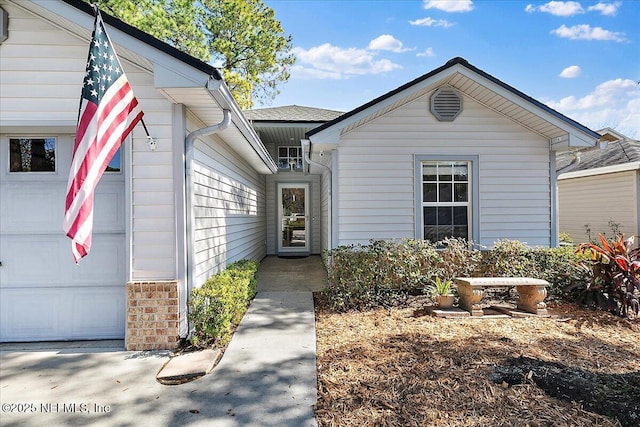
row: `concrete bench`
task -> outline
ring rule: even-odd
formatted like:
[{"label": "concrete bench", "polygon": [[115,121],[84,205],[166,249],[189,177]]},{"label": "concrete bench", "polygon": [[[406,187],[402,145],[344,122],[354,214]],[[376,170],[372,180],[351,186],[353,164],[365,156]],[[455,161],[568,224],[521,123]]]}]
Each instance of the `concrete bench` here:
[{"label": "concrete bench", "polygon": [[547,315],[546,304],[543,302],[547,295],[546,287],[550,284],[544,280],[532,278],[510,277],[462,277],[455,280],[457,287],[459,298],[459,303],[461,308],[470,312],[472,316],[482,316],[483,312],[480,304],[483,296],[485,288],[516,287],[519,297],[517,304],[517,309],[538,315]]}]

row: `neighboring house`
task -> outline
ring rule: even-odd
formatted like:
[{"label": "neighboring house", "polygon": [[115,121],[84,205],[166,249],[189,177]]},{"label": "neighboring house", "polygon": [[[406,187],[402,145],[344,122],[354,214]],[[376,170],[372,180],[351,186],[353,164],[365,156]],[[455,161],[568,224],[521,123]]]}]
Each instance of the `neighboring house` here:
[{"label": "neighboring house", "polygon": [[[62,232],[65,193],[84,73],[94,17],[88,4],[77,0],[0,0],[0,6],[8,18],[8,31],[0,42],[0,341],[24,341],[125,338],[128,349],[163,348],[175,346],[179,337],[187,336],[186,300],[190,287],[201,285],[207,278],[235,260],[246,258],[261,260],[266,254],[266,199],[265,176],[277,172],[277,166],[238,107],[216,69],[103,13],[108,32],[144,114],[144,120],[158,147],[151,147],[140,123],[125,142],[96,189],[92,252],[76,266],[72,259],[70,241]],[[200,137],[192,132],[205,128]]]},{"label": "neighboring house", "polygon": [[606,149],[580,153],[579,164],[569,152],[558,155],[557,162],[558,170],[564,169],[573,162],[570,171],[558,175],[558,187],[560,231],[568,233],[576,243],[588,241],[587,227],[592,239],[597,238],[598,233],[604,233],[608,237],[613,237],[615,226],[627,237],[634,236],[639,240],[640,228],[640,141],[631,139],[608,128],[599,131],[603,140],[610,141]]},{"label": "neighboring house", "polygon": [[560,151],[591,148],[597,145],[600,135],[537,101],[460,58],[454,58],[442,66],[376,99],[308,132],[303,143],[303,157],[310,156],[310,173],[321,175],[321,216],[329,224],[321,230],[322,248],[331,248],[339,245],[367,243],[371,239],[411,238],[437,240],[450,236],[467,238],[482,245],[491,246],[499,239],[515,239],[537,246],[555,246],[558,242],[555,154]]},{"label": "neighboring house", "polygon": [[293,105],[289,106],[244,111],[271,155],[277,162],[279,171],[277,175],[266,176],[267,212],[267,254],[292,255],[318,254],[327,246],[321,243],[321,230],[327,229],[327,207],[321,204],[321,195],[328,190],[321,187],[321,176],[317,174],[308,174],[308,168],[303,161],[301,141],[304,137],[305,133],[344,114],[338,111]]}]

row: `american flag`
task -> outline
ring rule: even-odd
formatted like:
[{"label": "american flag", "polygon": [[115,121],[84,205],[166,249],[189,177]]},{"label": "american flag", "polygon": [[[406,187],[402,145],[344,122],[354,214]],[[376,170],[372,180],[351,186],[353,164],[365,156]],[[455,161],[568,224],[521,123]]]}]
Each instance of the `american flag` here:
[{"label": "american flag", "polygon": [[72,239],[72,254],[76,263],[90,252],[92,238],[94,190],[106,168],[123,141],[143,115],[106,32],[100,13],[97,10],[88,58],[80,103],[78,122],[74,144],[73,156],[67,188],[63,229],[68,237]]}]

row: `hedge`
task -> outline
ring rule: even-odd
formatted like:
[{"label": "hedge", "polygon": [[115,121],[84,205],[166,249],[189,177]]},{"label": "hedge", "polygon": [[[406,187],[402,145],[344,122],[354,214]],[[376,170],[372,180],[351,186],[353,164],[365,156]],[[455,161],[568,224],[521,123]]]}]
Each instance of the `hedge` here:
[{"label": "hedge", "polygon": [[212,345],[218,345],[222,346],[227,344],[235,328],[239,323],[256,293],[256,288],[258,263],[251,260],[242,260],[231,264],[223,271],[218,273],[210,278],[200,287],[192,290],[188,302],[189,311],[188,318],[191,325],[190,341],[195,347],[204,347]]}]

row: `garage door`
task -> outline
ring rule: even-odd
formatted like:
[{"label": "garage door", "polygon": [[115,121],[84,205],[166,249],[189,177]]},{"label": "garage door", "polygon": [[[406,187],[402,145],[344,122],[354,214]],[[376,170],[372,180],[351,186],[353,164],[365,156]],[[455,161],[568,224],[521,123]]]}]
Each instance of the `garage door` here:
[{"label": "garage door", "polygon": [[126,279],[124,175],[120,167],[120,153],[118,153],[96,189],[94,208],[94,227],[93,244],[90,254],[77,265],[73,262],[69,240],[62,231],[66,185],[71,159],[73,139],[72,135],[18,136],[0,134],[0,341],[26,341],[123,338],[125,327],[125,283]]}]

